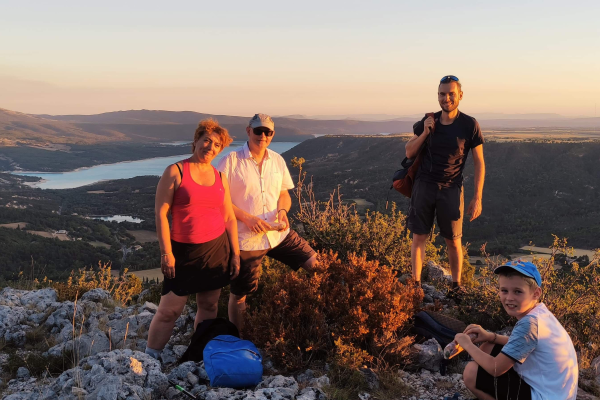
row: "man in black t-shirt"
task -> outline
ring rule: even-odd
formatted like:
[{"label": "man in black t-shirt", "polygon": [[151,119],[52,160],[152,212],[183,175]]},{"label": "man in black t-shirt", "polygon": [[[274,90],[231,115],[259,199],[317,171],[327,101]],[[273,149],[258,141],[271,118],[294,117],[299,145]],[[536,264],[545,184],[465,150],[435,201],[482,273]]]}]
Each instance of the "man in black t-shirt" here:
[{"label": "man in black t-shirt", "polygon": [[471,222],[481,214],[485,167],[483,152],[483,138],[479,125],[475,119],[459,111],[458,106],[463,94],[460,81],[455,76],[449,75],[441,79],[438,89],[438,100],[442,110],[431,117],[425,118],[414,125],[414,135],[406,145],[406,157],[414,158],[423,150],[423,159],[414,182],[408,218],[408,227],[414,235],[411,252],[413,278],[419,286],[427,238],[431,231],[436,215],[440,234],[446,241],[454,289],[458,288],[460,284],[463,256],[461,238],[464,206],[463,201],[463,172],[469,151],[472,149],[475,168],[475,192],[467,211]]}]

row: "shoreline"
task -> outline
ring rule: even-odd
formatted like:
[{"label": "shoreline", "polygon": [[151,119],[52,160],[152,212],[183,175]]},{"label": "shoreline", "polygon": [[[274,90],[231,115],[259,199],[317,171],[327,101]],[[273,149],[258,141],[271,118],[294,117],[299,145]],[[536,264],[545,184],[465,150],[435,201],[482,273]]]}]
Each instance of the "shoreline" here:
[{"label": "shoreline", "polygon": [[[82,188],[104,182],[123,179],[129,179],[138,176],[155,176],[160,177],[164,169],[163,166],[159,173],[155,165],[165,159],[171,162],[189,157],[192,153],[186,152],[182,154],[176,154],[143,158],[135,160],[127,160],[110,163],[95,164],[95,165],[76,168],[68,171],[35,171],[18,169],[4,172],[17,177],[24,177],[37,178],[36,181],[22,182],[32,188],[47,190],[56,190]],[[242,146],[246,141],[236,141],[224,155]],[[277,142],[282,145],[289,144],[293,147],[301,142],[282,142]],[[281,153],[290,150],[282,146]],[[118,172],[127,170],[131,171],[129,177],[127,173]],[[143,163],[128,167],[126,166],[133,163]],[[101,168],[98,170],[87,172],[95,168]]]},{"label": "shoreline", "polygon": [[14,175],[35,174],[45,175],[52,174],[64,174],[69,173],[78,172],[89,169],[104,166],[108,166],[112,165],[125,164],[135,162],[173,157],[180,156],[184,156],[189,154],[187,153],[185,154],[160,157],[156,157],[144,158],[136,160],[128,160],[111,163],[96,164],[88,167],[80,167],[73,170],[65,171],[47,171],[43,172],[39,171],[29,171],[21,170],[17,172],[13,171],[4,171],[2,172]]},{"label": "shoreline", "polygon": [[[190,153],[180,154],[168,156],[142,158],[135,160],[125,160],[112,163],[108,163],[96,164],[89,166],[76,168],[76,169],[65,171],[34,171],[18,169],[7,171],[0,171],[1,173],[5,173],[14,175],[35,174],[43,175],[46,174],[62,174],[81,171],[97,167],[104,166],[123,164],[142,161],[168,158],[178,156],[184,156],[192,154]],[[235,141],[231,144],[238,144],[241,146],[247,141]],[[275,143],[302,143],[300,142],[284,141],[274,142]],[[175,147],[184,146],[182,145],[172,145]]]}]

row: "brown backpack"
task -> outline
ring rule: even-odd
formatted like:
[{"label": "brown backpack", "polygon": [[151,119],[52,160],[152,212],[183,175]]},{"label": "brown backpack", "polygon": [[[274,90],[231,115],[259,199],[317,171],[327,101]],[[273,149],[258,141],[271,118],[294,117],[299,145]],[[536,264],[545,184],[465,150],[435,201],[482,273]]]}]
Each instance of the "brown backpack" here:
[{"label": "brown backpack", "polygon": [[[423,150],[425,147],[425,141],[414,159],[404,158],[401,164],[403,168],[394,173],[392,187],[405,196],[409,198],[412,196],[412,190],[416,174],[423,158]],[[422,121],[418,121],[413,127],[415,132],[424,129]],[[435,119],[442,113],[427,113],[424,118],[432,117]],[[430,134],[433,134],[435,128],[435,124]]]}]

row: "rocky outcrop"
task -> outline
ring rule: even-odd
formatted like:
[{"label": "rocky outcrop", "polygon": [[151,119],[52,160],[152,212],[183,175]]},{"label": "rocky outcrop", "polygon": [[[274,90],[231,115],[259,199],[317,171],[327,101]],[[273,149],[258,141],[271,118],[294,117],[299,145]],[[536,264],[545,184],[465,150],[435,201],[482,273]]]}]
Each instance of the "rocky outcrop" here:
[{"label": "rocky outcrop", "polygon": [[443,352],[441,347],[438,342],[434,339],[430,339],[421,344],[416,344],[412,347],[416,350],[416,362],[419,367],[429,371],[436,372],[440,371],[441,362],[443,359]]},{"label": "rocky outcrop", "polygon": [[169,381],[175,382],[200,399],[213,400],[325,400],[326,396],[321,389],[314,387],[306,387],[300,390],[298,383],[293,377],[275,376],[267,376],[255,389],[239,390],[228,388],[210,388],[205,383],[206,374],[202,363],[186,362],[172,369],[168,375],[163,372],[160,362],[142,352],[125,349],[102,353],[82,359],[77,366],[64,372],[51,382],[39,381],[35,378],[30,378],[29,373],[26,369],[18,371],[18,377],[9,383],[8,388],[12,393],[2,399],[7,400],[78,400],[82,398],[89,400],[111,400],[176,399],[180,398],[180,393]]},{"label": "rocky outcrop", "polygon": [[[203,400],[233,399],[242,400],[323,400],[327,397],[321,389],[329,383],[327,376],[311,376],[302,389],[293,377],[275,376],[265,376],[263,381],[253,390],[238,390],[227,388],[210,388],[203,363],[188,362],[175,366],[177,360],[185,350],[193,329],[195,312],[187,306],[176,323],[173,336],[158,361],[144,353],[149,325],[158,307],[150,302],[124,307],[115,306],[107,290],[95,289],[86,293],[76,302],[57,302],[56,292],[52,289],[29,291],[6,288],[0,292],[0,334],[10,346],[18,348],[28,343],[28,331],[42,331],[42,335],[55,344],[39,356],[75,359],[75,366],[54,377],[46,373],[34,377],[26,367],[21,367],[5,384],[6,388],[0,397],[4,400],[80,400],[143,400],[152,398],[158,400],[181,399],[182,395],[169,382],[169,378]],[[9,356],[0,351],[0,376]],[[25,359],[30,352],[18,349],[18,356]]]},{"label": "rocky outcrop", "polygon": [[429,281],[440,281],[444,280],[451,281],[452,279],[450,271],[439,265],[434,263],[433,261],[428,261],[424,269],[424,275],[426,275]]},{"label": "rocky outcrop", "polygon": [[423,301],[425,303],[434,303],[436,299],[442,301],[446,299],[446,296],[442,292],[437,290],[434,286],[423,283],[422,284],[421,286],[424,292],[424,296]]},{"label": "rocky outcrop", "polygon": [[[330,381],[328,376],[308,369],[295,377],[278,375],[269,359],[265,359],[265,371],[270,372],[257,387],[244,390],[210,387],[203,363],[187,362],[176,366],[176,361],[185,349],[192,332],[195,312],[187,306],[176,324],[173,336],[158,361],[143,353],[150,323],[158,305],[149,302],[123,307],[116,306],[104,290],[94,290],[76,302],[57,302],[56,292],[52,289],[26,291],[7,288],[0,292],[0,335],[18,356],[24,359],[32,352],[37,351],[49,357],[69,357],[75,360],[74,366],[58,375],[36,372],[25,367],[14,370],[11,377],[0,383],[0,400],[148,400],[174,400],[186,398],[170,384],[171,380],[203,400],[325,400]],[[412,390],[411,399],[438,399],[460,392],[462,399],[469,398],[460,374],[441,376],[438,370],[443,357],[441,347],[434,339],[414,346],[418,372],[400,372],[397,379]],[[359,399],[371,399],[380,386],[376,371],[364,367],[361,372],[365,379],[367,390],[359,394]],[[35,346],[40,337],[54,343],[52,347],[40,350],[22,350],[23,344]],[[0,377],[5,377],[9,355],[0,348]],[[600,384],[600,357],[592,362],[591,370]],[[433,297],[437,296],[435,288],[424,285],[424,290]],[[582,399],[593,399],[586,394]]]}]

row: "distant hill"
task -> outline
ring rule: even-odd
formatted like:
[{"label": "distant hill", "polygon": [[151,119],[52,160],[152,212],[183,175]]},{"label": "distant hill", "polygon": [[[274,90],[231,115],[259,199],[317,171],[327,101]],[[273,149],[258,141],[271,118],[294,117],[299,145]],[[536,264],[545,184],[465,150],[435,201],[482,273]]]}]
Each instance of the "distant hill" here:
[{"label": "distant hill", "polygon": [[[136,110],[111,112],[93,115],[31,115],[0,109],[0,146],[62,144],[89,144],[114,141],[155,142],[190,140],[199,121],[211,117],[216,119],[229,130],[231,135],[238,139],[244,139],[246,135],[245,130],[250,117],[216,115],[185,111]],[[335,134],[369,134],[410,132],[412,128],[412,121],[373,121],[296,119],[283,117],[275,118],[276,128],[276,141],[300,141],[320,135]]]},{"label": "distant hill", "polygon": [[[422,117],[423,114],[417,114],[403,115],[381,114],[349,114],[327,115],[300,115],[298,114],[282,116],[283,117],[299,119],[330,120],[349,120],[372,121],[414,121]],[[567,120],[571,119],[584,118],[582,117],[566,117],[556,113],[523,113],[519,114],[493,113],[472,113],[467,110],[466,112],[472,115],[481,121],[498,120],[530,120],[543,121],[559,119],[563,119]]]},{"label": "distant hill", "polygon": [[[231,135],[238,139],[244,139],[246,135],[245,130],[250,116],[216,115],[187,111],[135,110],[111,112],[93,115],[30,115],[8,110],[0,109],[0,146],[30,145],[45,146],[49,144],[78,145],[112,142],[138,142],[142,143],[190,140],[199,120],[211,117],[216,119],[229,130]],[[389,120],[375,120],[379,118],[393,118],[393,115],[377,114],[360,114],[366,120],[350,119],[324,119],[318,116],[313,119],[301,116],[275,118],[276,132],[275,141],[302,141],[316,136],[329,135],[361,135],[407,133],[412,132],[412,125],[419,116],[405,117]],[[521,115],[481,114],[486,117],[499,117],[495,119],[479,118],[483,130],[545,128],[600,130],[600,118],[563,118],[555,114],[525,114]]]},{"label": "distant hill", "polygon": [[[386,114],[358,114],[356,115],[333,115],[313,116],[295,115],[274,117],[279,136],[295,136],[355,134],[402,133],[411,132],[413,123],[421,117],[419,115],[397,116]],[[75,123],[130,124],[188,124],[195,125],[202,119],[212,117],[233,131],[233,129],[245,128],[250,117],[205,114],[190,111],[131,110],[104,113],[95,115],[64,115],[60,116],[42,115],[38,117]],[[531,128],[600,128],[600,118],[569,118],[553,113],[508,114],[496,113],[483,113],[481,114],[472,114],[480,123],[482,129]],[[86,126],[76,125],[82,128]]]},{"label": "distant hill", "polygon": [[0,146],[5,145],[55,143],[62,144],[70,144],[68,143],[85,144],[112,141],[127,140],[125,135],[116,131],[106,131],[99,133],[92,133],[73,124],[64,121],[52,120],[37,116],[25,114],[0,108]]},{"label": "distant hill", "polygon": [[[251,116],[242,117],[238,116],[216,115],[185,111],[131,110],[104,113],[95,115],[64,115],[60,116],[40,115],[40,117],[73,123],[82,128],[90,127],[90,124],[101,124],[100,129],[106,124],[113,127],[123,129],[123,125],[139,125],[159,124],[166,130],[165,124],[191,125],[195,127],[200,120],[211,117],[216,119],[234,135],[245,136],[245,129]],[[308,119],[301,116],[295,116],[298,118],[284,117],[274,117],[278,141],[283,138],[297,140],[303,140],[317,135],[338,134],[368,134],[391,133],[404,133],[412,131],[412,125],[414,121],[377,121]]]}]

